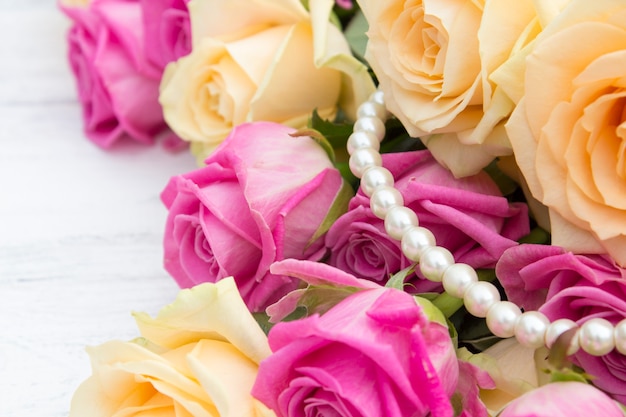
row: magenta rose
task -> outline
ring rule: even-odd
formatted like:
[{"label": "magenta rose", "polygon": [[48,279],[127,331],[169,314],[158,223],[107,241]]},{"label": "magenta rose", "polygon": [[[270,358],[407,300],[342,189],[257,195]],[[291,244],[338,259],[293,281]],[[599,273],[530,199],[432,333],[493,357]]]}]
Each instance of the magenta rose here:
[{"label": "magenta rose", "polygon": [[312,285],[329,285],[339,287],[350,287],[358,291],[340,301],[321,316],[316,314],[297,321],[277,323],[269,332],[269,341],[273,354],[261,363],[252,394],[275,412],[278,417],[300,417],[317,415],[350,416],[454,416],[453,402],[464,411],[463,416],[487,416],[485,408],[479,399],[479,388],[493,388],[493,382],[487,374],[468,363],[457,360],[454,347],[446,327],[438,323],[431,322],[412,296],[402,291],[378,286],[370,281],[358,279],[326,264],[288,259],[274,264],[271,269],[286,275],[297,277]]},{"label": "magenta rose", "polygon": [[140,0],[144,29],[144,45],[147,59],[160,69],[164,69],[167,64],[191,52],[191,27],[187,3],[191,0]]},{"label": "magenta rose", "polygon": [[125,136],[143,143],[152,143],[156,135],[166,130],[158,97],[161,71],[147,60],[144,50],[144,36],[140,0],[94,0],[85,6],[71,6],[60,3],[61,9],[73,22],[68,34],[70,66],[77,80],[78,96],[82,106],[85,132],[88,138],[101,147],[107,148]]},{"label": "magenta rose", "polygon": [[[301,296],[312,287],[323,288],[333,301],[321,296],[310,298],[306,304],[311,317],[288,325],[279,324],[269,332],[270,344],[275,352],[261,367],[261,373],[256,388],[279,416],[324,415],[324,411],[337,410],[337,416],[385,415],[398,416],[413,415],[452,416],[452,402],[455,410],[463,410],[460,416],[486,416],[485,407],[479,396],[479,389],[493,389],[495,385],[488,373],[467,362],[451,358],[449,334],[442,325],[428,321],[424,310],[407,293],[382,287],[374,282],[358,278],[327,264],[304,260],[286,259],[275,263],[270,267],[273,272],[298,278],[311,286],[306,289],[295,290],[267,309],[268,313],[283,316],[292,312]],[[326,304],[330,301],[333,305],[329,308],[322,308],[321,317],[310,310],[321,311],[316,304]],[[353,392],[365,389],[354,398]],[[404,386],[410,394],[406,400]],[[359,373],[352,373],[350,369],[359,369]],[[328,288],[334,288],[336,292],[328,292]],[[363,384],[361,378],[371,382]],[[432,377],[426,379],[424,372]]]},{"label": "magenta rose", "polygon": [[579,382],[570,381],[568,382],[556,382],[548,384],[530,391],[512,401],[498,416],[503,417],[589,417],[593,416],[612,417],[623,417],[624,415],[618,404],[593,386]]},{"label": "magenta rose", "polygon": [[[415,211],[422,226],[432,231],[437,240],[437,244],[451,251],[456,261],[466,263],[475,268],[492,268],[505,249],[517,245],[515,240],[530,232],[526,206],[518,203],[510,204],[501,194],[497,186],[485,172],[473,176],[457,179],[447,170],[439,165],[428,150],[383,155],[383,163],[392,173],[396,181],[395,185],[404,197],[405,205]],[[368,198],[360,190],[350,203],[348,212],[339,218],[331,228],[326,238],[326,245],[330,251],[329,263],[356,276],[384,283],[390,275],[413,264],[401,253],[400,242],[389,237],[384,230],[384,222],[372,214]],[[440,285],[423,279],[413,279],[417,292],[433,291]]]},{"label": "magenta rose", "polygon": [[206,167],[172,178],[162,194],[162,200],[169,210],[164,237],[164,266],[182,287],[190,287],[203,282],[215,282],[225,277],[233,276],[246,303],[252,311],[259,311],[297,286],[297,279],[269,273],[269,267],[275,261],[288,258],[319,260],[324,254],[322,226],[331,207],[337,202],[347,200],[345,187],[339,171],[335,169],[322,148],[308,136],[292,137],[293,129],[269,121],[239,125],[205,162]]},{"label": "magenta rose", "polygon": [[275,412],[278,417],[300,417],[316,415],[355,416],[404,416],[453,415],[449,399],[454,392],[458,378],[458,366],[453,346],[446,328],[427,319],[411,296],[398,290],[381,288],[359,292],[347,298],[322,316],[315,315],[298,321],[282,322],[274,326],[269,334],[269,341],[273,354],[261,363],[252,394]]},{"label": "magenta rose", "polygon": [[[497,266],[496,272],[510,300],[528,310],[538,309],[553,321],[560,318],[568,318],[580,325],[590,318],[599,317],[616,324],[626,317],[626,269],[619,267],[610,257],[603,255],[576,255],[557,246],[524,244],[506,251]],[[600,357],[592,356],[580,350],[573,358],[574,362],[594,377],[593,383],[619,401],[626,404],[626,357],[616,351]]]}]

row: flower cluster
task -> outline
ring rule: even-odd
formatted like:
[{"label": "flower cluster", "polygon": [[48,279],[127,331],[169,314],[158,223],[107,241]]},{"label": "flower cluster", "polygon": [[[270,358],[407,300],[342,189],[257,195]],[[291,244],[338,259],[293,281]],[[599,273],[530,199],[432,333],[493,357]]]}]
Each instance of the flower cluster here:
[{"label": "flower cluster", "polygon": [[[141,336],[131,342],[111,342],[89,349],[94,373],[76,392],[70,415],[276,416],[281,417],[334,416],[621,416],[620,403],[626,404],[626,149],[625,119],[626,5],[622,0],[409,0],[60,0],[60,8],[74,22],[68,34],[70,66],[76,76],[86,135],[103,148],[127,137],[147,144],[162,136],[171,147],[188,142],[200,166],[172,178],[160,195],[168,214],[164,235],[164,267],[184,290],[155,319],[143,314],[135,315]],[[376,149],[404,206],[417,216],[421,230],[482,280],[494,281],[502,298],[554,321],[562,319],[580,328],[591,319],[601,319],[611,328],[606,355],[570,350],[579,339],[563,329],[545,344],[554,347],[546,364],[546,349],[497,338],[438,282],[430,280],[373,208],[376,203],[351,172],[349,155],[359,140]],[[355,140],[356,127],[365,118],[374,125]],[[385,107],[363,107],[379,94],[385,97]],[[549,367],[553,382],[542,376]],[[374,133],[387,132],[380,142]]]}]

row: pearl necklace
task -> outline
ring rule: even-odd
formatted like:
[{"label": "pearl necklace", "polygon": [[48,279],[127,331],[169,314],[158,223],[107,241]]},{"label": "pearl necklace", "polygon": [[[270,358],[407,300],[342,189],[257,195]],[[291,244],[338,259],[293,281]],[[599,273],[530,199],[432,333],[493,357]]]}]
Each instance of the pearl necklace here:
[{"label": "pearl necklace", "polygon": [[455,262],[452,254],[447,249],[436,245],[435,237],[428,229],[419,226],[417,215],[405,205],[402,195],[394,186],[394,179],[390,171],[382,166],[382,159],[379,151],[381,142],[385,135],[385,121],[389,116],[382,91],[378,90],[359,106],[353,131],[347,142],[350,169],[355,176],[361,179],[360,187],[363,193],[370,198],[370,207],[374,215],[384,221],[385,230],[390,237],[401,242],[401,250],[407,258],[419,264],[419,271],[429,280],[442,283],[445,292],[457,298],[462,298],[468,312],[477,317],[486,319],[486,324],[493,334],[502,338],[516,337],[520,344],[532,348],[544,346],[550,347],[563,332],[573,328],[578,328],[567,353],[571,355],[580,349],[594,356],[606,355],[615,349],[626,356],[626,318],[614,327],[607,319],[595,318],[587,320],[579,327],[571,319],[559,319],[552,322],[542,313],[537,311],[522,311],[515,303],[501,300],[499,292],[492,283],[478,280],[476,271],[469,265]]}]

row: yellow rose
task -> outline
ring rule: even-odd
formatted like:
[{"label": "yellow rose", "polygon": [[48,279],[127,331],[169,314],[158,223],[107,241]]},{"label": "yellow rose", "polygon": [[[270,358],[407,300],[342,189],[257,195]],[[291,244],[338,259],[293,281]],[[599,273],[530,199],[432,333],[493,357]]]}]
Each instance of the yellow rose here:
[{"label": "yellow rose", "polygon": [[[600,0],[596,1],[574,0],[552,21],[536,39],[524,62],[518,63],[524,76],[518,104],[506,127],[513,147],[516,160],[533,196],[549,208],[553,244],[580,253],[609,253],[621,266],[626,266],[626,88],[626,3],[619,0]],[[504,88],[514,92],[521,87],[502,84]]]},{"label": "yellow rose", "polygon": [[459,349],[457,353],[458,357],[472,364],[489,373],[495,384],[495,389],[481,390],[480,398],[487,408],[490,415],[494,416],[510,402],[521,395],[549,382],[549,375],[544,372],[549,367],[546,360],[547,354],[547,348],[533,349],[520,345],[514,337],[499,342],[479,354],[472,354],[465,349]]},{"label": "yellow rose", "polygon": [[192,142],[192,151],[201,161],[223,140],[235,125],[252,121],[272,121],[298,128],[305,127],[314,108],[325,118],[333,118],[340,106],[350,118],[355,116],[357,106],[373,92],[375,87],[366,67],[352,56],[349,46],[341,31],[329,21],[334,0],[317,0],[309,2],[310,12],[305,9],[299,0],[238,0],[234,1],[214,0],[192,0],[188,5],[191,19],[193,48],[191,53],[168,66],[162,79],[160,100],[167,123],[182,138]]},{"label": "yellow rose", "polygon": [[554,8],[562,1],[538,0],[469,1],[465,0],[357,0],[369,24],[366,57],[378,78],[390,111],[401,121],[411,136],[420,137],[439,162],[459,177],[475,174],[497,156],[508,155],[511,151],[502,122],[513,110],[513,102],[490,80],[490,75],[512,55],[516,53],[539,33],[545,20],[549,20]]},{"label": "yellow rose", "polygon": [[210,417],[221,416],[274,416],[273,412],[251,397],[250,391],[256,376],[259,362],[271,353],[265,335],[245,307],[232,278],[227,278],[215,284],[204,284],[180,292],[175,302],[161,310],[155,319],[144,313],[134,314],[142,336],[130,342],[112,341],[88,349],[91,358],[93,373],[77,390],[72,400],[70,417],[100,417],[141,415]]}]

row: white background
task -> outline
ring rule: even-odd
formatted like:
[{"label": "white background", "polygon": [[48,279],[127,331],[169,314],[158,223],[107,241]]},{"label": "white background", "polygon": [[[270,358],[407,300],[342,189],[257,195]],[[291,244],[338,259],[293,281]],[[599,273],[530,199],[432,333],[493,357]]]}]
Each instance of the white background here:
[{"label": "white background", "polygon": [[158,196],[170,176],[195,169],[193,158],[186,152],[172,155],[159,146],[149,147],[127,143],[110,151],[103,151],[87,140],[82,131],[81,111],[76,99],[75,85],[66,60],[66,32],[70,22],[57,10],[55,0],[0,0],[0,417],[67,417],[73,391],[90,373],[90,364],[83,347],[115,339],[131,339],[137,334],[130,312],[136,310],[153,314],[175,298],[178,288],[163,270],[161,242],[166,212]]}]

